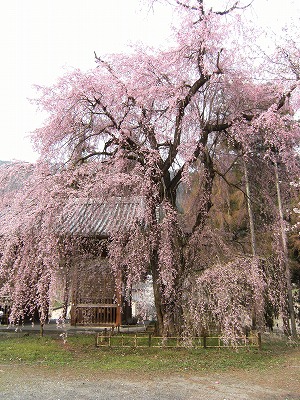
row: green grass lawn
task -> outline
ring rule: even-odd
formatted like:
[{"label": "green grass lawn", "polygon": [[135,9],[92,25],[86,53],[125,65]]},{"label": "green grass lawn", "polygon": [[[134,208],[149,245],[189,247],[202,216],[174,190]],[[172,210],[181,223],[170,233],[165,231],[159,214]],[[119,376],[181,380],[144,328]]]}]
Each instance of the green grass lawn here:
[{"label": "green grass lawn", "polygon": [[127,348],[101,348],[95,347],[95,335],[81,335],[68,337],[66,343],[59,337],[40,337],[33,335],[29,336],[0,337],[0,364],[14,364],[19,363],[33,365],[41,365],[55,367],[68,365],[73,368],[108,371],[158,372],[180,372],[185,371],[192,372],[238,370],[247,370],[251,369],[264,370],[285,364],[288,355],[299,359],[300,350],[298,346],[292,347],[283,342],[263,343],[263,350],[253,349],[241,349],[237,351],[229,349],[189,349]]}]

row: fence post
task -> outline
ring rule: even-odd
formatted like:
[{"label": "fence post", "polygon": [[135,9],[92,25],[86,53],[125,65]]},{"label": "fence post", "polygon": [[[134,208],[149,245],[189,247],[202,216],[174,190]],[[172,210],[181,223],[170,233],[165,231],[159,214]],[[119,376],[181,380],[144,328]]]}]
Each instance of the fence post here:
[{"label": "fence post", "polygon": [[258,342],[258,346],[259,350],[262,350],[262,341],[261,332],[258,332],[257,334]]},{"label": "fence post", "polygon": [[203,347],[206,348],[207,347],[206,340],[206,336],[204,333],[203,338]]},{"label": "fence post", "polygon": [[149,333],[148,342],[148,347],[151,347],[151,341],[152,335],[153,334]]}]

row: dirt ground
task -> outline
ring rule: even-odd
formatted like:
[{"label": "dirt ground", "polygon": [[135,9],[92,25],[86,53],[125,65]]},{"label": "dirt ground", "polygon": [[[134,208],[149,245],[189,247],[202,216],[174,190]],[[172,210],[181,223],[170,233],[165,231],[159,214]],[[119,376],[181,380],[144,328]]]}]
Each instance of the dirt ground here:
[{"label": "dirt ground", "polygon": [[36,367],[21,365],[0,365],[0,400],[106,400],[116,398],[124,400],[213,400],[300,400],[300,349],[288,356],[286,363],[267,371],[259,372],[254,370],[248,371],[232,371],[221,373],[182,374],[154,375],[144,374],[142,370],[138,373],[101,373],[97,371],[92,373],[81,370],[59,369],[55,370],[44,366]]}]

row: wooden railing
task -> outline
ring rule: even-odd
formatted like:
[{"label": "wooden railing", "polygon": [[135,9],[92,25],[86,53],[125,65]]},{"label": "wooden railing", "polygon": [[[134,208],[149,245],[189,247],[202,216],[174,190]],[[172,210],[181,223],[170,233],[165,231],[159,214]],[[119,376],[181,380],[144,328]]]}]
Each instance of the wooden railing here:
[{"label": "wooden railing", "polygon": [[118,308],[117,304],[92,304],[82,303],[72,307],[71,314],[71,325],[95,325],[104,326],[106,325],[111,326],[115,326],[118,322]]}]

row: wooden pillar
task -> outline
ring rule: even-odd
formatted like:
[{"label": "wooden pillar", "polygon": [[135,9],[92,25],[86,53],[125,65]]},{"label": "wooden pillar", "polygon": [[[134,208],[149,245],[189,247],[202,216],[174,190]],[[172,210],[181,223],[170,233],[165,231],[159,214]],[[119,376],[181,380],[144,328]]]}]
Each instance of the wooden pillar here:
[{"label": "wooden pillar", "polygon": [[116,318],[116,326],[120,327],[122,320],[122,314],[121,316],[122,310],[122,275],[120,270],[118,273],[118,275],[116,285],[116,297],[117,301]]},{"label": "wooden pillar", "polygon": [[72,287],[71,312],[71,324],[72,326],[76,326],[77,320],[77,307],[78,287],[78,267],[77,262],[74,268],[73,278]]}]

